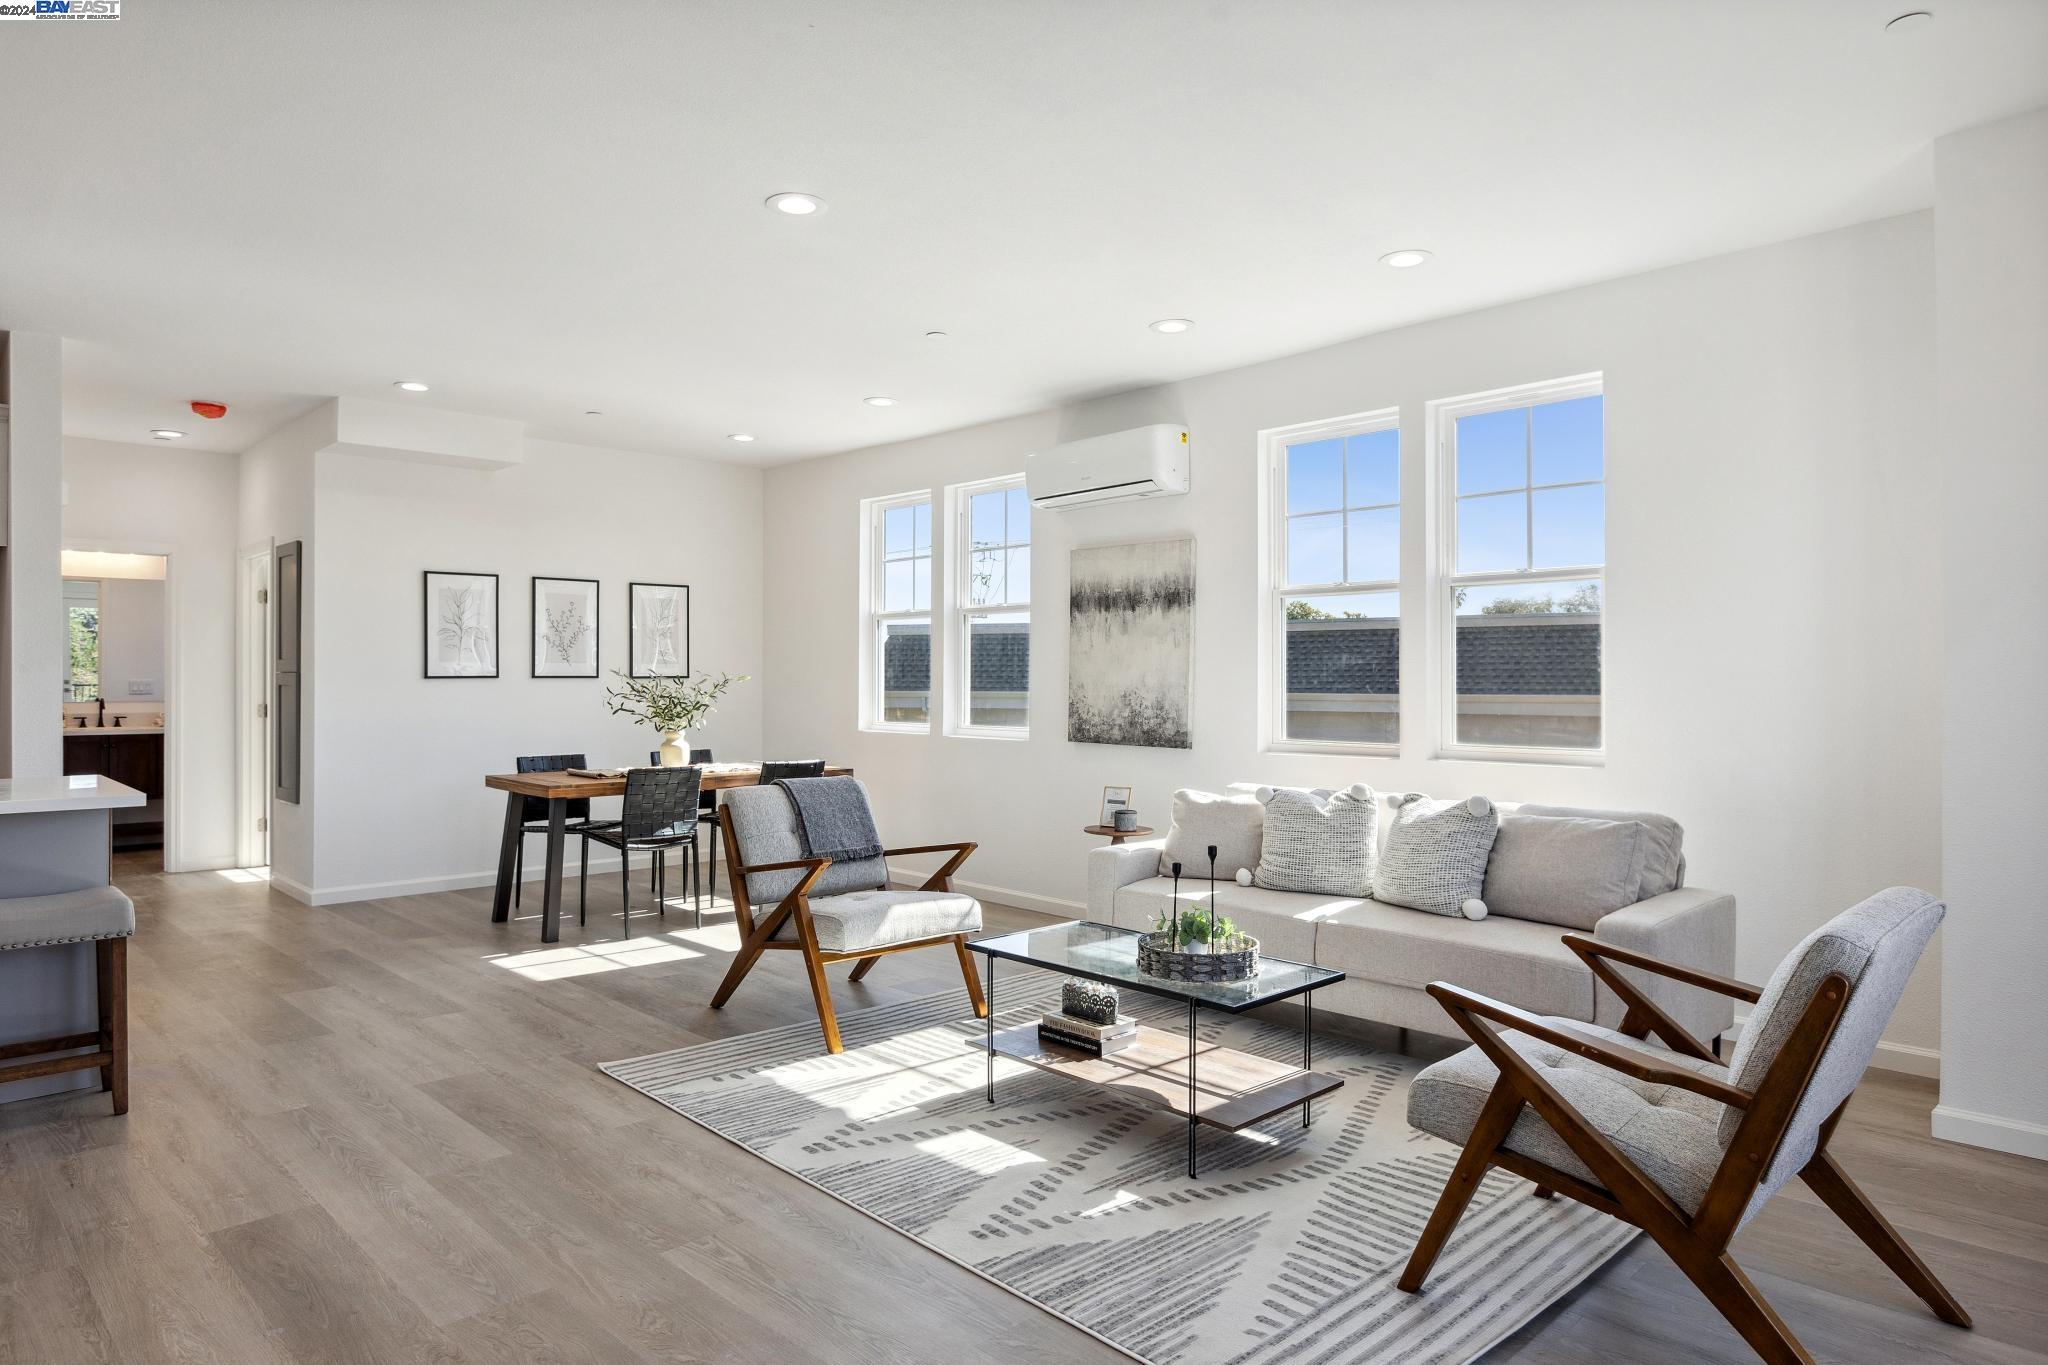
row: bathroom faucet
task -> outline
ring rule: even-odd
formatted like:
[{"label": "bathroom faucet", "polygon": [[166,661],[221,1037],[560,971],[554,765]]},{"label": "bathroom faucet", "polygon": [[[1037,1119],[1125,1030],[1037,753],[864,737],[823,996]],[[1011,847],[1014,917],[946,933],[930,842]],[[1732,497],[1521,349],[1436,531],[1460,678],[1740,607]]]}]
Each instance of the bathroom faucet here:
[{"label": "bathroom faucet", "polygon": [[103,694],[98,700],[98,727],[105,728],[106,721],[105,716],[106,704]]}]

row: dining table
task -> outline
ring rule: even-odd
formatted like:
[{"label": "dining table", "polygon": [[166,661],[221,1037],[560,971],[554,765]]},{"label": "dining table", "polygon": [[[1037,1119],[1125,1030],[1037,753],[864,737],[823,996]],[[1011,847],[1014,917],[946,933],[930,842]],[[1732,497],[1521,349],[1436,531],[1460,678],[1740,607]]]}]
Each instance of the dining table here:
[{"label": "dining table", "polygon": [[[492,907],[492,923],[509,921],[519,843],[526,833],[526,799],[535,798],[547,802],[546,845],[541,939],[545,943],[558,942],[568,802],[573,800],[623,796],[627,783],[624,770],[599,776],[580,775],[565,771],[493,774],[484,778],[485,787],[508,794]],[[701,765],[700,790],[711,791],[757,785],[762,771],[759,763],[718,763]],[[825,776],[852,775],[852,768],[828,764]]]}]

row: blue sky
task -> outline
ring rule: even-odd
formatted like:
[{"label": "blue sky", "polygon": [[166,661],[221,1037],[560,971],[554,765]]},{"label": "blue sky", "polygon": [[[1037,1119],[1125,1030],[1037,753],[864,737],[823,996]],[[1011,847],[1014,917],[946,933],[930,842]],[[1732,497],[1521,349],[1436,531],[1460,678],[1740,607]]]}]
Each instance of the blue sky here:
[{"label": "blue sky", "polygon": [[[1595,481],[1604,478],[1603,397],[1595,395],[1529,407],[1513,408],[1461,418],[1457,427],[1458,570],[1463,573],[1536,569],[1604,563],[1604,485]],[[1288,580],[1295,583],[1392,580],[1398,577],[1399,525],[1398,431],[1383,431],[1290,445],[1287,460]]]}]

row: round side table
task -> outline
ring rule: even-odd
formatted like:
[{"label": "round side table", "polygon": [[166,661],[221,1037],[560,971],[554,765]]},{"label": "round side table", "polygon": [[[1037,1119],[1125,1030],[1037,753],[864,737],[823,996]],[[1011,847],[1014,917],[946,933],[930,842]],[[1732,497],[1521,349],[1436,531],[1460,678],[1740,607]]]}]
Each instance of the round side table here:
[{"label": "round side table", "polygon": [[1148,827],[1140,827],[1126,831],[1120,831],[1111,826],[1092,824],[1084,827],[1083,832],[1092,835],[1108,837],[1112,846],[1131,840],[1143,838],[1152,835],[1155,831]]}]

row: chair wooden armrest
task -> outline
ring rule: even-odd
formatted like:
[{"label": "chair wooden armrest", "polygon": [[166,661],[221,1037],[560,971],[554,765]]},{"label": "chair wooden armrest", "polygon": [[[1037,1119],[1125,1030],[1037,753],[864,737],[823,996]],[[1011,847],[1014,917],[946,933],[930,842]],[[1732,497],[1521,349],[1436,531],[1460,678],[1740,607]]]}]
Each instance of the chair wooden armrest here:
[{"label": "chair wooden armrest", "polygon": [[1751,1003],[1757,1003],[1761,997],[1761,989],[1746,983],[1689,968],[1577,933],[1566,933],[1562,941],[1583,959],[1606,958],[1687,984]]},{"label": "chair wooden armrest", "polygon": [[1553,1027],[1544,1020],[1515,1007],[1440,981],[1430,984],[1428,990],[1470,1034],[1474,1027],[1461,1015],[1477,1016],[1562,1048],[1582,1058],[1647,1083],[1667,1085],[1747,1110],[1755,1099],[1751,1092],[1686,1069],[1671,1067],[1650,1056]]},{"label": "chair wooden armrest", "polygon": [[732,869],[742,875],[749,875],[754,873],[816,869],[821,871],[830,865],[832,860],[828,858],[814,857],[765,864],[736,866]]},{"label": "chair wooden armrest", "polygon": [[951,891],[951,877],[979,846],[974,841],[884,849],[884,857],[944,852],[952,855],[943,866],[933,873],[919,889],[926,891]]}]

